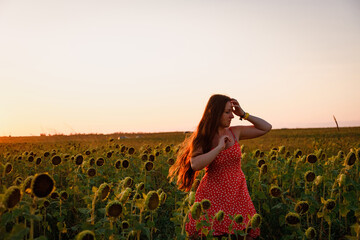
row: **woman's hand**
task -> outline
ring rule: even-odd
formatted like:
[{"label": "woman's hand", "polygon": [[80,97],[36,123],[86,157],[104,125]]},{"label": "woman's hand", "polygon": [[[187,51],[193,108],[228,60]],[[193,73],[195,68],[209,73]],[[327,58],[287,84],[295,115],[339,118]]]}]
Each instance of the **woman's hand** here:
[{"label": "woman's hand", "polygon": [[228,142],[232,143],[230,142],[232,141],[227,135],[223,135],[225,136],[220,137],[219,141],[218,146],[221,150],[221,151],[225,149],[227,141]]},{"label": "woman's hand", "polygon": [[232,110],[235,115],[239,116],[243,116],[245,113],[245,112],[241,107],[237,100],[232,98],[231,101],[230,99],[233,109],[234,110]]}]

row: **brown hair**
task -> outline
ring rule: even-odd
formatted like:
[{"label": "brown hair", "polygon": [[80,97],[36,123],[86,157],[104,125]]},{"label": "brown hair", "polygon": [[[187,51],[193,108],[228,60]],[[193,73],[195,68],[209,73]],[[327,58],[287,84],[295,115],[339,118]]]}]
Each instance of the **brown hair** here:
[{"label": "brown hair", "polygon": [[195,156],[194,151],[202,150],[202,154],[211,151],[212,141],[218,129],[222,115],[224,111],[227,102],[231,100],[231,98],[224,95],[216,94],[211,96],[206,106],[205,110],[196,130],[192,135],[183,142],[179,151],[176,162],[170,167],[168,176],[170,179],[170,181],[177,177],[177,185],[180,190],[189,191],[198,173],[191,168],[190,158]]}]

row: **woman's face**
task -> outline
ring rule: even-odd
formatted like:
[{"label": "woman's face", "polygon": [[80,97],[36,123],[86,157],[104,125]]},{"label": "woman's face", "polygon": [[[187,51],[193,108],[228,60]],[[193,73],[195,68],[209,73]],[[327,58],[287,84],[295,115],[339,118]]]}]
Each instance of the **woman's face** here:
[{"label": "woman's face", "polygon": [[231,123],[231,121],[234,117],[234,116],[232,112],[232,105],[230,101],[229,100],[226,104],[225,108],[220,120],[220,126],[223,127],[229,127]]}]

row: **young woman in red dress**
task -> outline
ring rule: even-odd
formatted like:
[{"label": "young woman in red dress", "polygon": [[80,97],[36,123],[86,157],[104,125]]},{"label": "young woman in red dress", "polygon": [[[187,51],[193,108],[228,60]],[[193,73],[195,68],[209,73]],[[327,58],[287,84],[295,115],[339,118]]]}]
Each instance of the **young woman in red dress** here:
[{"label": "young woman in red dress", "polygon": [[[207,212],[210,219],[220,210],[224,211],[225,218],[220,222],[216,220],[212,221],[213,236],[228,236],[230,223],[229,214],[233,216],[239,214],[243,216],[244,220],[243,224],[233,224],[231,235],[235,230],[243,230],[250,219],[249,220],[248,215],[253,216],[256,212],[248,191],[244,174],[241,169],[241,151],[238,141],[246,139],[255,138],[263,135],[270,131],[272,127],[269,123],[262,119],[245,112],[240,106],[237,100],[224,95],[217,94],[210,97],[201,120],[195,132],[185,141],[180,150],[175,163],[169,170],[169,176],[172,181],[176,177],[179,189],[189,191],[199,171],[205,168],[206,172],[200,183],[195,195],[195,202],[200,202],[204,199],[210,200],[211,206]],[[186,230],[189,237],[193,239],[200,235],[200,230],[196,231],[196,222],[189,212],[189,220],[186,225]],[[230,126],[234,114],[252,123],[251,126]],[[252,239],[258,237],[260,233],[260,229],[252,229],[246,239]]]}]

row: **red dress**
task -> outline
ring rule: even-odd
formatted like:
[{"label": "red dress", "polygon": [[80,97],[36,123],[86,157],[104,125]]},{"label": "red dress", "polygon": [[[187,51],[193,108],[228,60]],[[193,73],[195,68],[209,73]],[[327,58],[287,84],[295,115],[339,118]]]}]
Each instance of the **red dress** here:
[{"label": "red dress", "polygon": [[[216,219],[213,224],[213,236],[228,234],[230,223],[229,214],[233,216],[240,213],[244,219],[243,224],[233,223],[232,229],[240,230],[244,230],[249,220],[248,215],[253,216],[256,212],[247,188],[245,176],[241,168],[241,149],[239,144],[236,140],[234,145],[220,152],[211,164],[206,169],[206,173],[202,179],[196,193],[195,202],[201,202],[201,200],[206,199],[210,200],[211,204],[211,208],[207,211],[210,221],[215,214],[220,210],[224,211],[225,215],[224,220],[219,223]],[[189,213],[189,221],[186,225],[186,230],[189,236],[195,236],[200,235],[201,230],[196,231],[196,221],[191,217],[191,213]],[[254,238],[260,235],[260,229],[258,228],[255,230],[251,230],[249,235]],[[210,230],[212,228],[206,227]],[[199,219],[204,219],[203,217]]]}]

